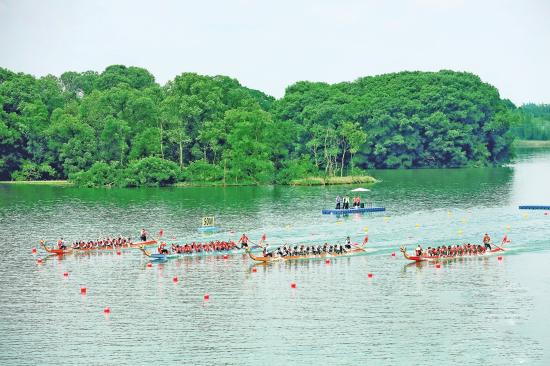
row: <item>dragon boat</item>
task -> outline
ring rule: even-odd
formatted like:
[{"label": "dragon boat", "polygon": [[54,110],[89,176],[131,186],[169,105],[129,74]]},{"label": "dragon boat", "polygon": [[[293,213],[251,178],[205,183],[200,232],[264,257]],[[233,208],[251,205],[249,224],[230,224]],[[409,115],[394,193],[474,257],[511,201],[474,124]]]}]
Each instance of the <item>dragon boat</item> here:
[{"label": "dragon boat", "polygon": [[[164,261],[172,259],[181,258],[191,258],[200,257],[215,256],[247,254],[246,253],[245,249],[237,249],[213,251],[190,252],[186,253],[176,253],[172,252],[166,253],[155,253],[150,251],[146,249],[142,246],[137,249],[140,249],[145,256],[149,258],[153,261]],[[250,249],[255,252],[261,252],[262,248],[256,245]]]},{"label": "dragon boat", "polygon": [[120,245],[111,245],[98,247],[86,248],[74,248],[74,250],[79,252],[100,251],[107,251],[120,250],[136,248],[152,246],[156,245],[158,242],[157,238],[152,240],[144,241],[128,244],[128,243]]},{"label": "dragon boat", "polygon": [[352,248],[347,251],[340,253],[331,253],[323,252],[319,254],[289,255],[291,256],[257,256],[253,254],[251,250],[247,250],[249,257],[253,260],[258,262],[267,263],[287,261],[323,259],[327,259],[341,257],[349,257],[354,256],[363,255],[367,253],[364,245],[353,244]]},{"label": "dragon boat", "polygon": [[501,246],[497,246],[494,244],[492,244],[492,249],[488,250],[483,253],[476,253],[457,255],[435,256],[429,256],[425,254],[420,256],[408,254],[405,246],[401,246],[400,250],[403,254],[404,258],[411,261],[420,262],[436,262],[447,261],[456,259],[461,258],[473,258],[486,257],[506,250]]}]

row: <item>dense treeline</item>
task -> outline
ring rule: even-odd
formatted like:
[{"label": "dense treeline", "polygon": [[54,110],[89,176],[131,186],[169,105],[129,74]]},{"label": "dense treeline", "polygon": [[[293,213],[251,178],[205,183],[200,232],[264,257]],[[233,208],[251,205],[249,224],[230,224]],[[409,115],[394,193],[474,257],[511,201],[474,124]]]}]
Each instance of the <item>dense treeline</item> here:
[{"label": "dense treeline", "polygon": [[114,65],[101,72],[66,72],[59,77],[49,76],[40,78],[0,68],[0,179],[31,180],[68,178],[80,185],[89,186],[113,185],[118,186],[165,185],[180,181],[225,182],[229,184],[287,182],[310,176],[350,175],[369,168],[460,167],[498,164],[508,160],[512,138],[508,127],[519,117],[512,104],[500,98],[497,90],[471,74],[448,71],[434,72],[406,72],[359,79],[353,82],[336,84],[299,82],[289,87],[283,99],[277,100],[261,92],[241,86],[236,80],[223,76],[204,76],[185,72],[163,86],[156,83],[153,76],[142,68]]},{"label": "dense treeline", "polygon": [[531,140],[550,140],[550,105],[546,104],[525,104],[517,109],[519,116],[519,122],[511,127],[512,133],[520,139]]}]

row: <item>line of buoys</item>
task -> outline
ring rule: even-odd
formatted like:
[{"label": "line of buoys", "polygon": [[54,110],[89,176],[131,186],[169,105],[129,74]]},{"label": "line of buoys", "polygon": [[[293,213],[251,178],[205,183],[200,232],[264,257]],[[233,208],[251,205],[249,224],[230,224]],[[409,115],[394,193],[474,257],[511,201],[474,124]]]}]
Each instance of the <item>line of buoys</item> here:
[{"label": "line of buoys", "polygon": [[109,307],[105,307],[103,311],[104,313],[105,314],[110,314],[111,311]]},{"label": "line of buoys", "polygon": [[69,274],[66,270],[63,274],[64,277],[68,277],[69,275]]},{"label": "line of buoys", "polygon": [[116,254],[117,255],[121,256],[119,255],[121,255],[121,251],[117,251]]},{"label": "line of buoys", "polygon": [[498,256],[497,258],[500,262],[503,258],[502,256]]},{"label": "line of buoys", "polygon": [[298,285],[294,282],[292,282],[290,286],[291,288],[295,289],[297,286]]},{"label": "line of buoys", "polygon": [[368,275],[368,278],[373,278],[373,274],[372,273],[368,273],[367,277]]},{"label": "line of buoys", "polygon": [[87,288],[85,287],[81,287],[80,289],[80,293],[83,295],[85,295],[87,292]]},{"label": "line of buoys", "polygon": [[177,283],[179,280],[177,276],[174,276],[172,280],[174,283]]},{"label": "line of buoys", "polygon": [[434,266],[437,268],[441,268],[441,264],[439,263],[438,263]]},{"label": "line of buoys", "polygon": [[228,259],[228,255],[226,254],[224,254],[223,257],[224,260]]},{"label": "line of buoys", "polygon": [[37,259],[37,264],[40,264],[38,265],[42,264],[43,260],[40,258]]},{"label": "line of buoys", "polygon": [[396,255],[395,251],[394,253],[393,251],[391,254],[392,257],[395,257]]},{"label": "line of buoys", "polygon": [[208,301],[209,299],[210,298],[208,293],[206,293],[203,297],[204,301]]},{"label": "line of buoys", "polygon": [[32,249],[32,254],[36,254],[37,252],[37,250],[34,246]]},{"label": "line of buoys", "polygon": [[257,271],[257,269],[258,268],[254,267],[250,270],[254,273],[258,272]]},{"label": "line of buoys", "polygon": [[146,265],[147,268],[151,268],[152,267],[152,263],[148,262]]},{"label": "line of buoys", "polygon": [[331,263],[330,259],[326,259],[325,262],[325,264],[329,265]]}]

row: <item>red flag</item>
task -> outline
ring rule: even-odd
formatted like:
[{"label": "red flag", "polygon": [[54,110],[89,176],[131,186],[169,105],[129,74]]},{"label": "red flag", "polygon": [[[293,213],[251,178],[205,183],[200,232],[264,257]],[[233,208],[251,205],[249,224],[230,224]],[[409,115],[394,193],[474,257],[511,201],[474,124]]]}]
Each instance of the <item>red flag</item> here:
[{"label": "red flag", "polygon": [[368,235],[366,235],[364,239],[362,244],[365,245],[367,242],[368,244]]}]

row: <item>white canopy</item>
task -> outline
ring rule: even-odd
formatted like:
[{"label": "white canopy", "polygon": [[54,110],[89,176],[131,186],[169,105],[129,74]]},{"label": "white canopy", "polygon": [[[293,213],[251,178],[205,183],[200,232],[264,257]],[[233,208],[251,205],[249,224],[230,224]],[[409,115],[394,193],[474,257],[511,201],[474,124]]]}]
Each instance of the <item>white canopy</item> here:
[{"label": "white canopy", "polygon": [[370,190],[365,188],[358,188],[351,190],[351,192],[370,192]]}]

